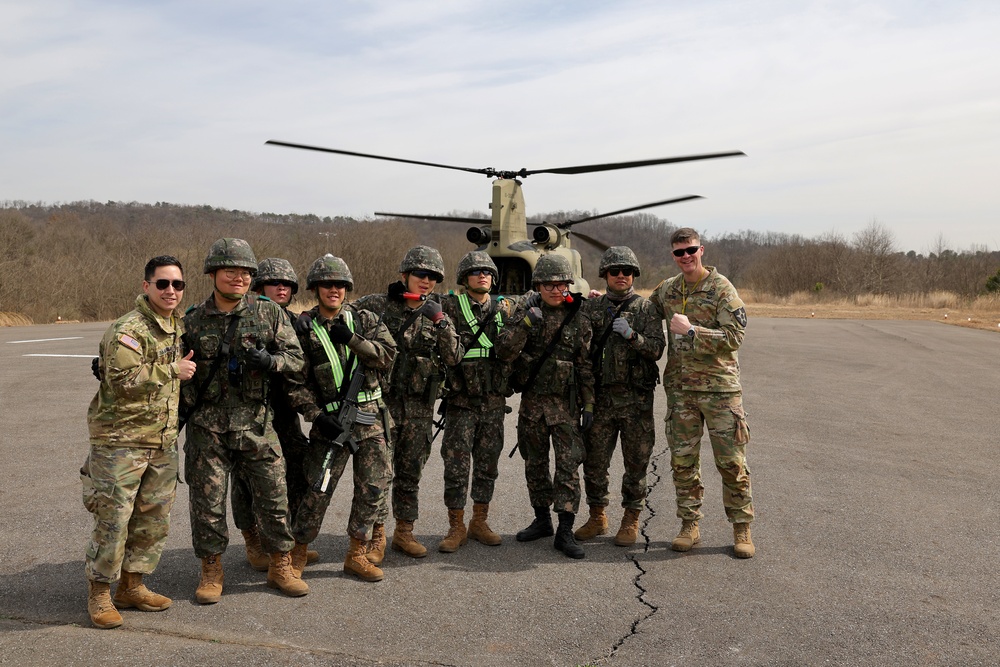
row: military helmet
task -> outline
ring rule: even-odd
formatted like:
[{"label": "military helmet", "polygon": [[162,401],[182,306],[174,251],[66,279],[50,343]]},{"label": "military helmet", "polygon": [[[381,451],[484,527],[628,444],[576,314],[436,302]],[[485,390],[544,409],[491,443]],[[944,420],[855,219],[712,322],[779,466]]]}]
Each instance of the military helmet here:
[{"label": "military helmet", "polygon": [[307,277],[307,289],[313,289],[319,281],[334,281],[347,282],[347,291],[353,291],[354,283],[350,269],[344,260],[328,253],[315,261],[310,268]]},{"label": "military helmet", "polygon": [[298,283],[297,276],[291,264],[287,260],[279,258],[266,258],[259,263],[257,267],[257,273],[250,288],[255,291],[262,289],[265,282],[273,280],[280,280],[292,283],[292,295],[296,294],[298,289]]},{"label": "military helmet", "polygon": [[440,282],[445,276],[444,262],[438,250],[427,246],[419,245],[408,250],[403,259],[400,266],[400,273],[407,273],[417,270],[425,270],[438,274]]},{"label": "military helmet", "polygon": [[459,262],[457,270],[457,284],[464,285],[464,282],[469,273],[475,270],[484,270],[488,271],[492,274],[494,281],[498,280],[498,269],[490,256],[486,252],[480,251],[471,251],[464,256]]},{"label": "military helmet", "polygon": [[572,273],[572,269],[568,259],[561,255],[553,253],[548,253],[540,257],[537,261],[531,279],[533,285],[549,282],[573,282],[574,278]]},{"label": "military helmet", "polygon": [[640,268],[638,260],[632,249],[626,246],[614,246],[609,248],[604,252],[599,265],[599,276],[603,278],[609,268],[632,268],[636,277],[640,276]]},{"label": "military helmet", "polygon": [[213,243],[209,250],[205,260],[203,273],[207,274],[222,268],[243,268],[249,270],[252,276],[257,273],[258,265],[256,258],[249,244],[244,239],[230,238],[222,238]]}]

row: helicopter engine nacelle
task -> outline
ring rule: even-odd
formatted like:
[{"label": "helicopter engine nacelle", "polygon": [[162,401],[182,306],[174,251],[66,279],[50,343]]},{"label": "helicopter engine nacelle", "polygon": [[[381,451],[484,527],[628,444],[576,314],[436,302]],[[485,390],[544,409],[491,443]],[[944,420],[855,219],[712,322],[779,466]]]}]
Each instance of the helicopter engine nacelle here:
[{"label": "helicopter engine nacelle", "polygon": [[466,234],[467,240],[477,246],[484,246],[490,243],[492,236],[491,227],[469,227]]},{"label": "helicopter engine nacelle", "polygon": [[549,249],[557,248],[560,245],[563,234],[563,232],[554,226],[546,224],[535,227],[532,234],[535,243]]}]

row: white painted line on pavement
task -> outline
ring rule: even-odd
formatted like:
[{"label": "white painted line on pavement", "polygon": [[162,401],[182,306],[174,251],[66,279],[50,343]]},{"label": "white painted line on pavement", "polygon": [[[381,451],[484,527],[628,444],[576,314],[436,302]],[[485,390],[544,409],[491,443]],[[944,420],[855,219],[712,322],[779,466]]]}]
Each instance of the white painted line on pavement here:
[{"label": "white painted line on pavement", "polygon": [[84,358],[92,358],[98,355],[93,354],[46,354],[37,353],[33,354],[25,354],[21,356],[28,357],[61,357]]},{"label": "white painted line on pavement", "polygon": [[7,341],[8,344],[32,343],[43,342],[56,341],[71,340],[82,339],[81,335],[74,337],[65,337],[59,338],[41,339],[27,340],[11,341]]}]

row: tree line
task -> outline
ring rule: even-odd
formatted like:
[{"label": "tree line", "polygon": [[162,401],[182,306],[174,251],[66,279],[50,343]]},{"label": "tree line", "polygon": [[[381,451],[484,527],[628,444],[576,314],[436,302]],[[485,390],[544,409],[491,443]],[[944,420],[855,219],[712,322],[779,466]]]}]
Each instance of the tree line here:
[{"label": "tree line", "polygon": [[[201,275],[205,253],[213,241],[227,235],[249,240],[258,258],[282,257],[293,263],[304,289],[307,267],[327,251],[344,258],[354,274],[356,295],[380,291],[398,277],[398,265],[406,249],[421,243],[440,249],[449,273],[442,288],[455,288],[454,267],[471,247],[460,224],[392,219],[361,219],[293,214],[260,213],[167,203],[105,202],[88,201],[54,204],[38,202],[0,201],[0,312],[19,313],[39,323],[57,319],[110,320],[130,308],[139,288],[143,263],[152,255],[173,254],[182,261],[189,284],[184,305],[189,306],[207,297],[212,287]],[[749,230],[706,238],[705,264],[715,266],[740,288],[781,297],[806,291],[817,297],[854,297],[864,294],[902,295],[949,291],[968,299],[987,291],[1000,291],[1000,253],[978,245],[961,251],[948,248],[942,236],[928,254],[899,251],[890,230],[876,220],[851,238],[831,232],[814,238]],[[645,212],[590,222],[578,229],[610,245],[627,245],[635,251],[643,268],[636,288],[649,289],[677,271],[669,252],[669,236],[678,226]],[[586,278],[596,287],[602,283],[596,274],[602,250],[578,241],[572,246],[581,252]],[[583,211],[562,211],[530,217],[529,222],[555,222],[589,215]]]}]

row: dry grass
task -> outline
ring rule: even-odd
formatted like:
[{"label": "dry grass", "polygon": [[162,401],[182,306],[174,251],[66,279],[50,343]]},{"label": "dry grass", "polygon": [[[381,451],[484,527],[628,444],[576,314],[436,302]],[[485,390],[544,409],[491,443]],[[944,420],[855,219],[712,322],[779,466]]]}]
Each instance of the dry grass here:
[{"label": "dry grass", "polygon": [[5,312],[0,312],[0,326],[25,326],[33,324],[33,321],[28,317],[19,313]]}]

